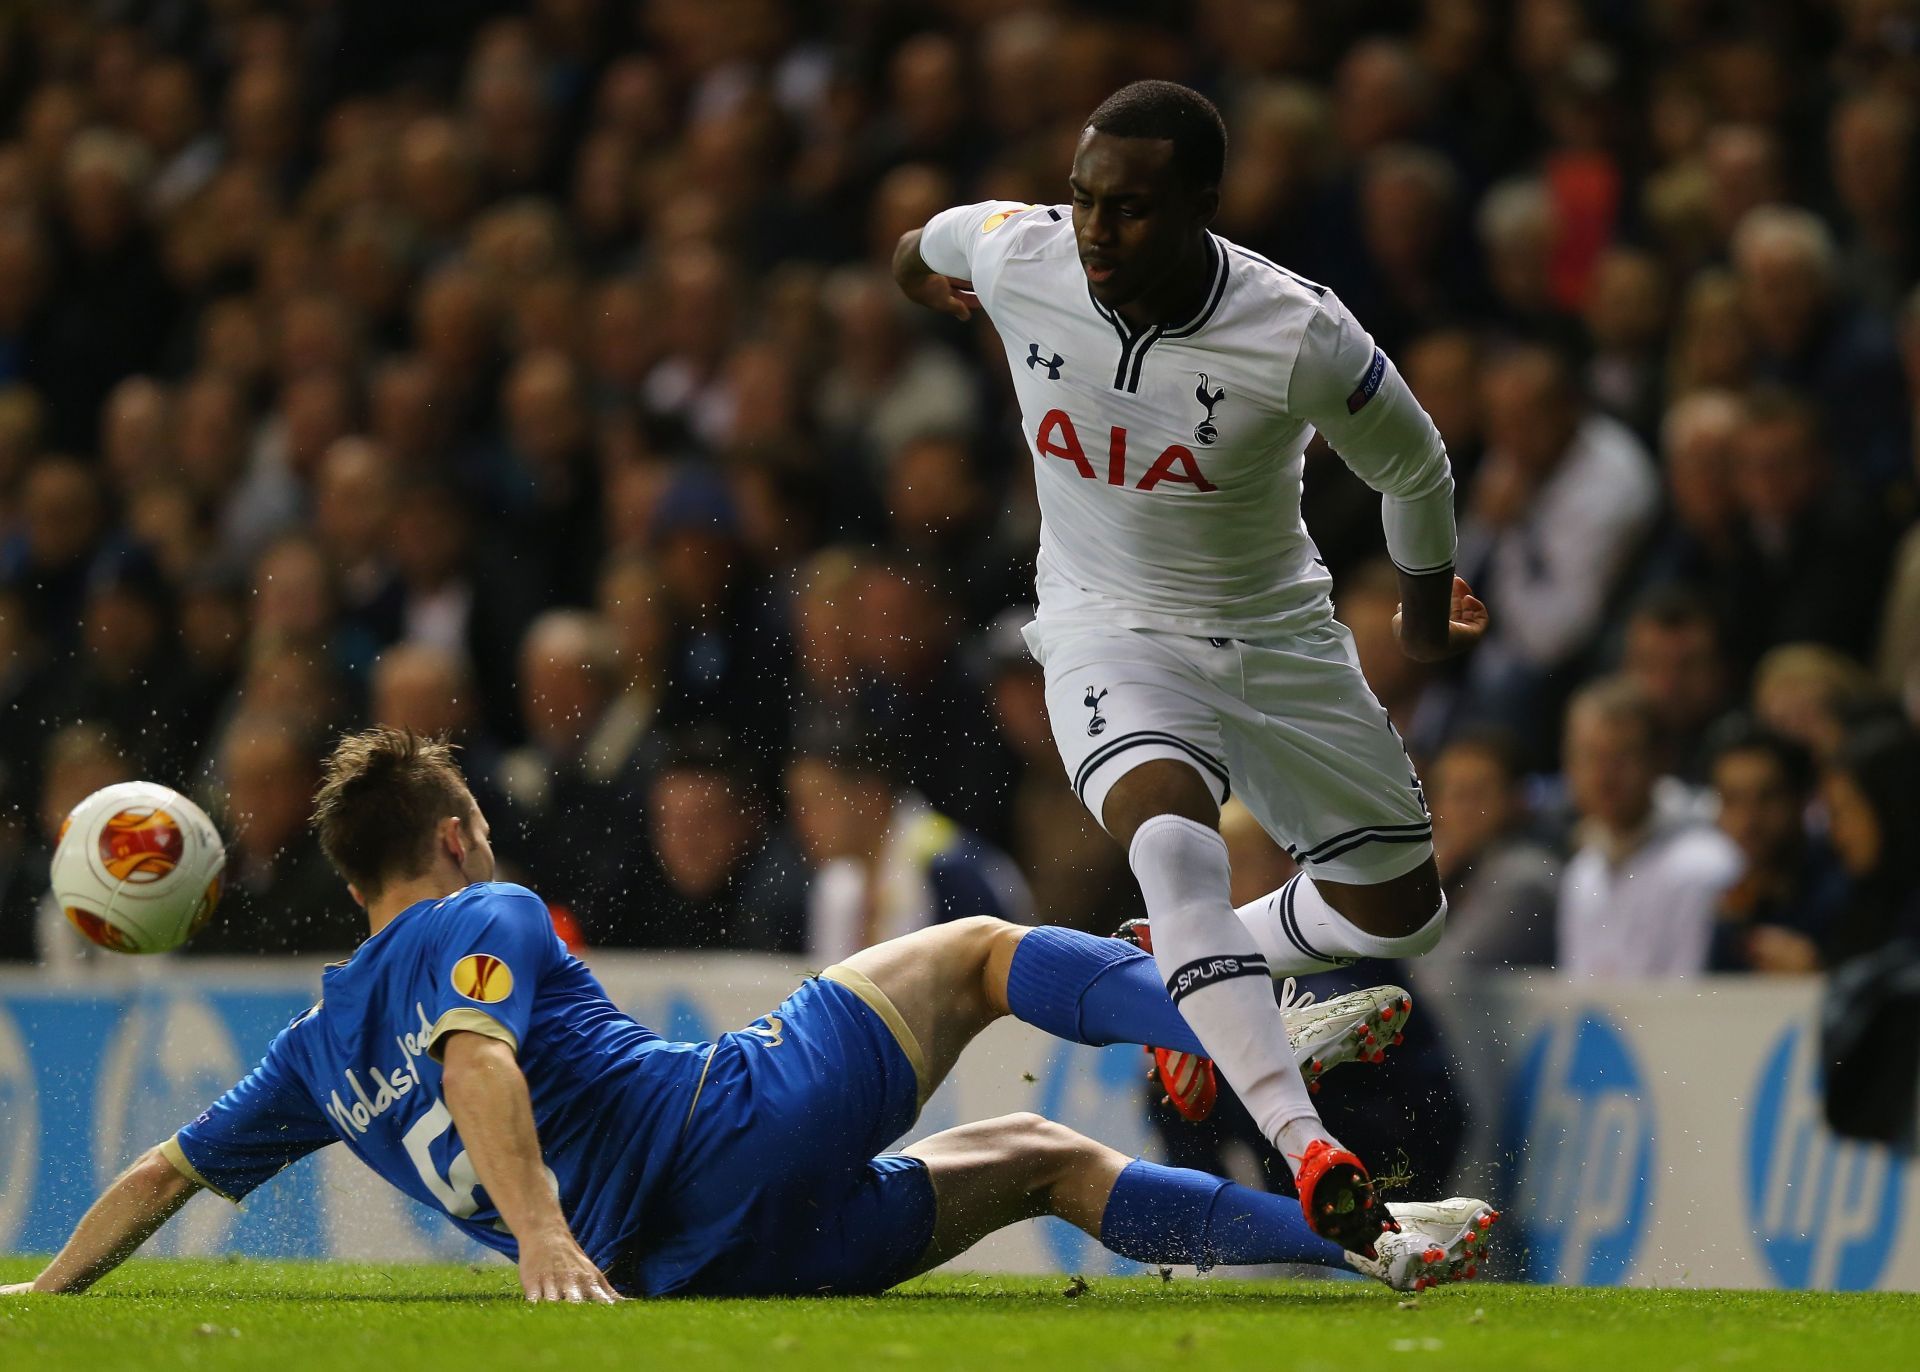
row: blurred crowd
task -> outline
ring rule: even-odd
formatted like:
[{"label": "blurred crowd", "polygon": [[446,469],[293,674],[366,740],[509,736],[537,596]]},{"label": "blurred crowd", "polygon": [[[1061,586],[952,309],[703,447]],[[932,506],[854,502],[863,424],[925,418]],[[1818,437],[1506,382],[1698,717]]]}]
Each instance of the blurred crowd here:
[{"label": "blurred crowd", "polygon": [[[1461,569],[1492,609],[1491,639],[1465,663],[1425,669],[1399,654],[1375,497],[1318,446],[1309,456],[1306,508],[1370,678],[1423,769],[1454,926],[1432,975],[1500,963],[1624,978],[1829,967],[1920,921],[1920,744],[1920,426],[1920,0],[1113,0],[329,0],[51,0],[0,11],[0,958],[70,962],[80,946],[46,896],[46,857],[67,808],[105,782],[147,776],[203,797],[231,843],[227,899],[191,953],[339,951],[365,927],[304,826],[319,757],[339,728],[377,721],[454,737],[507,873],[539,888],[576,945],[802,951],[820,960],[944,917],[987,912],[1108,931],[1137,909],[1123,855],[1077,806],[1050,743],[1038,673],[1021,644],[1039,515],[992,327],[915,314],[885,270],[896,237],[947,205],[992,197],[1058,203],[1080,121],[1115,86],[1144,75],[1188,81],[1222,105],[1232,137],[1218,231],[1334,288],[1397,361],[1447,439],[1460,489]],[[1284,853],[1243,831],[1235,867],[1284,878]]]}]

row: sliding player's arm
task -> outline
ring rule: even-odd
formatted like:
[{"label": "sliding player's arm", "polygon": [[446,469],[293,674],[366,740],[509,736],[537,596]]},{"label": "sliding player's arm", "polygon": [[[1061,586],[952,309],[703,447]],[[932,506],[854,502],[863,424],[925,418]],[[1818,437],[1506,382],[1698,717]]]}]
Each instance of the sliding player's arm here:
[{"label": "sliding player's arm", "polygon": [[314,1106],[285,1062],[286,1042],[298,1024],[277,1036],[256,1068],[176,1135],[146,1152],[116,1179],[88,1211],[58,1255],[33,1282],[1,1288],[0,1293],[84,1291],[130,1256],[199,1190],[206,1189],[234,1204],[287,1166],[335,1139],[324,1115]]},{"label": "sliding player's arm", "polygon": [[1442,436],[1390,361],[1332,293],[1325,294],[1305,327],[1289,385],[1288,410],[1313,424],[1352,470],[1383,496],[1382,516],[1389,553],[1399,573],[1402,607],[1396,623],[1404,651],[1417,660],[1435,661],[1467,651],[1484,635],[1488,623],[1486,609],[1454,571],[1456,535],[1453,480]]},{"label": "sliding player's arm", "polygon": [[528,1301],[613,1302],[620,1299],[605,1276],[575,1241],[543,1163],[529,1091],[512,1046],[499,1038],[476,1032],[450,1032],[443,1041],[443,1097],[477,1177],[518,1244],[520,1281]]},{"label": "sliding player's arm", "polygon": [[126,1259],[171,1218],[200,1187],[172,1164],[159,1146],[148,1150],[114,1181],[87,1211],[62,1249],[33,1281],[0,1287],[0,1295],[32,1293],[74,1294],[84,1291]]},{"label": "sliding player's arm", "polygon": [[528,1300],[611,1301],[620,1297],[573,1236],[557,1193],[557,1183],[544,1165],[529,1085],[518,1058],[531,1030],[539,987],[567,956],[544,902],[531,891],[509,884],[495,884],[480,899],[466,901],[445,928],[436,957],[440,967],[422,1007],[433,1024],[426,1051],[442,1064],[441,1094],[463,1148],[492,1206],[517,1243],[521,1284]]},{"label": "sliding player's arm", "polygon": [[997,236],[1002,227],[1036,207],[1008,201],[959,206],[938,213],[921,229],[910,230],[897,242],[892,265],[893,275],[902,292],[917,304],[965,320],[971,317],[971,308],[980,304],[979,291],[984,269],[991,272],[993,264],[982,261],[983,254],[1004,247],[1009,236]]}]

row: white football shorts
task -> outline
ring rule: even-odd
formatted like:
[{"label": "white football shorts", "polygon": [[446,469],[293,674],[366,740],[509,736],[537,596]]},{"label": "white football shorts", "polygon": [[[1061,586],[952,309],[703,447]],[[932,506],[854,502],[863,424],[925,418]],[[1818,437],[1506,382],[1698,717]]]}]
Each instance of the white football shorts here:
[{"label": "white football shorts", "polygon": [[1101,822],[1106,795],[1121,777],[1144,762],[1164,758],[1189,763],[1205,778],[1218,801],[1236,794],[1270,835],[1307,871],[1343,883],[1376,884],[1412,871],[1431,856],[1431,815],[1405,747],[1361,673],[1351,634],[1331,618],[1321,627],[1265,642],[1209,638],[1056,619],[1027,625],[1026,640],[1045,673],[1047,707],[1057,746],[1076,794]]}]

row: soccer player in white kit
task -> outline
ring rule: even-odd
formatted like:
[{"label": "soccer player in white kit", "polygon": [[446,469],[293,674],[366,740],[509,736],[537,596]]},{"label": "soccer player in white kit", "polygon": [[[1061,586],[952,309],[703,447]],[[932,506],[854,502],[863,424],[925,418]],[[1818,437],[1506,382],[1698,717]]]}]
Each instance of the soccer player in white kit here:
[{"label": "soccer player in white kit", "polygon": [[[1127,85],[1092,114],[1075,150],[1068,207],[995,202],[950,208],[899,241],[894,276],[912,300],[963,319],[979,304],[1004,342],[1033,460],[1043,521],[1037,565],[1038,611],[1026,637],[1045,674],[1051,727],[1077,796],[1123,846],[1146,899],[1154,958],[1182,1012],[1262,1129],[1292,1166],[1308,1221],[1325,1236],[1366,1251],[1382,1226],[1364,1163],[1327,1134],[1292,1057],[1269,978],[1330,970],[1364,957],[1417,957],[1437,944],[1446,918],[1423,794],[1401,740],[1361,675],[1350,633],[1333,618],[1329,577],[1299,512],[1304,449],[1316,430],[1383,499],[1386,544],[1401,576],[1401,645],[1420,661],[1463,653],[1486,632],[1486,610],[1455,575],[1454,483],[1441,437],[1394,367],[1333,293],[1211,232],[1227,139],[1219,113],[1201,94],[1167,81]],[[1235,911],[1217,813],[1231,790],[1302,868],[1279,890]]]}]

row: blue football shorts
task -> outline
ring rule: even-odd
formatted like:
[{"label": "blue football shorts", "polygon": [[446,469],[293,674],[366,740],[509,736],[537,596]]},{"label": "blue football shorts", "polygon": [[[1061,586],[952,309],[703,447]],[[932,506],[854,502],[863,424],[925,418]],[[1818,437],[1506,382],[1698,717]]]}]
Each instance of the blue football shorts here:
[{"label": "blue football shorts", "polygon": [[925,1061],[909,1027],[877,986],[859,973],[838,965],[807,981],[768,1016],[718,1040],[687,1119],[660,1213],[650,1217],[645,1237],[613,1267],[615,1285],[634,1294],[775,1295],[878,1292],[916,1273],[932,1235],[936,1203],[925,1163],[884,1149],[910,1128],[925,1098]]}]

